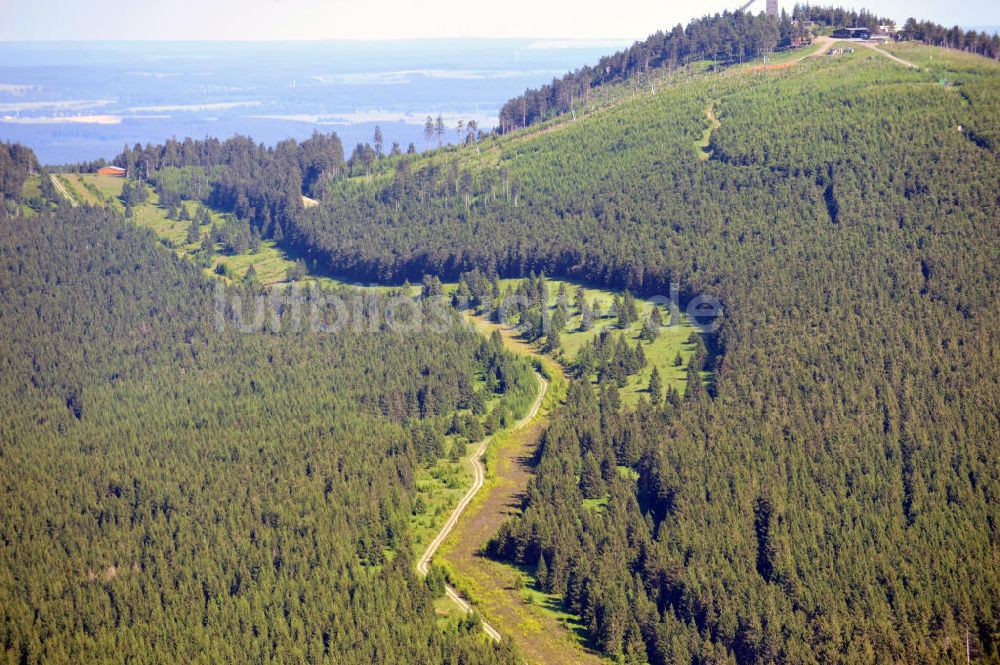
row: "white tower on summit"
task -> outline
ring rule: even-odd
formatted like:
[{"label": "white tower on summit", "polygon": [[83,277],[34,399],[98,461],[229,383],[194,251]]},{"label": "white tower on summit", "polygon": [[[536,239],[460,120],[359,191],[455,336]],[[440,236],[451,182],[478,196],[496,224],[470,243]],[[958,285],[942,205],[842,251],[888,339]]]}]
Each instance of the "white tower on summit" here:
[{"label": "white tower on summit", "polygon": [[[778,0],[766,0],[766,14],[773,17],[777,17],[779,15]],[[742,12],[747,10],[756,0],[749,0],[736,11]]]}]

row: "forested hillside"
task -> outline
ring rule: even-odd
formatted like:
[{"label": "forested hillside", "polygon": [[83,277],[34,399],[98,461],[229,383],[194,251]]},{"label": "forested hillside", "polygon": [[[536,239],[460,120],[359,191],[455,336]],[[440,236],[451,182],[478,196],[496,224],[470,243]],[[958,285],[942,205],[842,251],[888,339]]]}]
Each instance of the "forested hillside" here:
[{"label": "forested hillside", "polygon": [[[718,14],[693,21],[686,26],[678,25],[668,32],[658,32],[620,52],[604,57],[596,65],[583,67],[537,89],[531,89],[505,103],[500,112],[500,131],[505,132],[524,127],[585,105],[599,88],[659,72],[671,72],[703,60],[711,61],[715,66],[731,65],[808,41],[813,31],[820,27],[864,26],[874,30],[893,21],[864,10],[856,11],[832,7],[796,5],[791,13],[775,17],[738,12]],[[911,18],[901,28],[897,38],[963,50],[1000,59],[1000,39],[995,35],[947,27]]]},{"label": "forested hillside", "polygon": [[771,52],[780,46],[786,48],[805,34],[804,29],[792,23],[788,17],[779,18],[740,12],[732,13],[727,12],[691,21],[686,27],[679,24],[667,32],[658,32],[622,51],[603,58],[593,66],[586,66],[536,90],[530,90],[504,104],[499,115],[501,133],[522,128],[587,103],[596,88],[660,70],[672,71],[700,60],[715,60],[725,64],[745,61]]},{"label": "forested hillside", "polygon": [[33,153],[23,146],[17,144],[1,143],[0,148],[0,214],[16,214],[22,198],[22,191],[30,173],[37,171],[38,163]]},{"label": "forested hillside", "polygon": [[[559,310],[584,324],[587,301],[551,309],[542,275],[654,297],[678,285],[683,307],[702,295],[722,302],[721,324],[686,368],[691,380],[709,363],[711,386],[629,406],[618,391],[641,366],[639,342],[592,341],[577,352],[566,403],[553,412],[521,510],[488,544],[486,555],[520,565],[582,623],[597,650],[626,663],[1000,662],[1000,373],[1000,65],[986,58],[915,44],[888,47],[901,62],[862,45],[847,53],[786,61],[780,69],[730,68],[624,93],[611,107],[531,127],[515,132],[415,156],[360,147],[348,161],[333,134],[267,148],[242,137],[128,148],[117,161],[164,197],[204,202],[237,215],[259,237],[273,238],[326,273],[392,284],[423,278],[430,294],[452,277],[468,295],[498,298],[501,278],[525,277],[518,320],[528,336]],[[415,466],[445,452],[439,436],[476,391],[461,375],[499,387],[500,351],[459,330],[424,337],[218,333],[209,314],[214,293],[198,271],[108,213],[83,209],[0,222],[2,362],[1,644],[15,659],[56,661],[145,652],[238,660],[330,659],[336,662],[511,662],[513,655],[485,649],[466,625],[432,628],[429,591],[414,580],[406,530]],[[772,19],[744,17],[747,32],[691,50],[682,58],[709,57],[728,64],[761,52],[782,32]],[[602,76],[618,84],[650,63],[634,49],[569,83],[570,98]],[[567,110],[555,84],[532,97],[533,121]],[[839,20],[825,9],[807,8],[817,22]],[[301,194],[321,200],[306,210]]]},{"label": "forested hillside", "polygon": [[[105,209],[84,207],[52,214],[0,218],[0,395],[0,660],[19,663],[160,662],[513,663],[511,653],[485,643],[474,623],[436,625],[430,590],[415,577],[408,531],[417,465],[445,454],[445,433],[454,413],[487,385],[512,387],[532,374],[527,364],[513,361],[462,325],[409,336],[383,329],[365,333],[296,331],[288,317],[256,334],[241,334],[235,320],[219,330],[216,313],[221,283],[209,281],[197,267],[161,247],[153,235]],[[253,298],[252,290],[229,289],[222,301]],[[346,302],[379,297],[343,291]]]},{"label": "forested hillside", "polygon": [[[1000,572],[997,568],[1000,406],[997,366],[1000,165],[995,140],[1000,124],[1000,71],[991,61],[911,45],[895,52],[929,67],[909,70],[865,48],[846,56],[808,60],[778,72],[705,77],[632,99],[610,110],[509,139],[379,163],[373,175],[340,182],[320,208],[308,211],[293,225],[292,238],[326,264],[358,276],[390,280],[430,272],[447,275],[474,267],[513,276],[533,270],[656,294],[675,280],[685,295],[715,295],[725,308],[713,397],[655,410],[621,411],[612,391],[577,389],[549,432],[523,517],[502,534],[493,551],[539,569],[540,582],[583,616],[601,649],[636,662],[957,662],[965,657],[965,635],[976,658],[997,659],[1000,618]],[[720,119],[703,161],[694,144],[707,124],[706,107]],[[604,511],[590,512],[592,496],[608,499]]]}]

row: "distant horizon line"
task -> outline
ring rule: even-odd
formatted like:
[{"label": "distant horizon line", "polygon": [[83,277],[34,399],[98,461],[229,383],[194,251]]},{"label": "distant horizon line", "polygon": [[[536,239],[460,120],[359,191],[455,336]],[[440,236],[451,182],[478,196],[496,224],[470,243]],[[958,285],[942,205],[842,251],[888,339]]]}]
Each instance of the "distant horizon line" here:
[{"label": "distant horizon line", "polygon": [[[581,48],[589,47],[612,46],[635,43],[653,34],[658,30],[666,31],[672,26],[661,26],[640,37],[551,37],[529,36],[425,36],[403,37],[340,37],[318,38],[169,38],[117,39],[0,39],[0,44],[244,44],[263,43],[268,44],[351,43],[430,42],[461,41],[524,41],[565,44],[569,47],[574,45]],[[954,24],[962,29],[969,31],[973,30],[996,34],[1000,32],[1000,22],[993,24]],[[896,25],[902,25],[905,19]]]},{"label": "distant horizon line", "polygon": [[285,38],[263,39],[225,38],[213,38],[209,39],[195,38],[98,39],[0,39],[0,44],[23,44],[30,43],[49,44],[146,43],[312,43],[335,42],[404,42],[427,41],[524,41],[570,43],[589,43],[597,46],[607,43],[630,43],[643,38],[617,37],[559,37],[513,36],[504,37],[490,36],[434,36],[430,37],[365,37],[357,38],[341,37],[319,38]]}]

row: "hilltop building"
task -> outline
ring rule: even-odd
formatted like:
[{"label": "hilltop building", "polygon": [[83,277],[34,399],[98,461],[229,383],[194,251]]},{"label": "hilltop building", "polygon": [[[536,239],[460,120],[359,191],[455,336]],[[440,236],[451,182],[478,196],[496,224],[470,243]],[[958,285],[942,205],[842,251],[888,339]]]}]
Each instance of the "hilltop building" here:
[{"label": "hilltop building", "polygon": [[834,31],[832,35],[834,39],[859,39],[866,40],[871,38],[871,32],[868,28],[862,27],[856,27],[854,28],[840,28]]}]

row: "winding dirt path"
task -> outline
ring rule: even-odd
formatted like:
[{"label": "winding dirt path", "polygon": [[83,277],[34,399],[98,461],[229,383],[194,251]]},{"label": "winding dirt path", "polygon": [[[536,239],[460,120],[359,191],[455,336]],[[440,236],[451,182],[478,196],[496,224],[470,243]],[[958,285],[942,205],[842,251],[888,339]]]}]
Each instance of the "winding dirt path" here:
[{"label": "winding dirt path", "polygon": [[799,58],[798,61],[801,61],[807,58],[813,58],[825,56],[827,51],[836,40],[828,36],[817,36],[813,41],[813,45],[819,47],[812,52]]},{"label": "winding dirt path", "polygon": [[[504,521],[520,514],[525,492],[534,473],[535,458],[548,422],[548,412],[543,408],[531,422],[508,435],[491,459],[491,481],[488,487],[458,521],[451,536],[442,544],[437,556],[457,574],[456,585],[468,591],[479,613],[491,621],[493,627],[501,628],[505,637],[510,638],[528,663],[550,665],[607,665],[608,661],[590,647],[586,626],[566,614],[555,597],[537,598],[525,594],[523,571],[519,568],[483,555],[480,548],[493,537]],[[506,348],[543,364],[552,383],[547,388],[548,396],[559,396],[566,388],[564,368],[553,359],[540,353],[536,347],[519,338],[515,330],[475,317],[470,317],[483,335],[499,332]]]},{"label": "winding dirt path", "polygon": [[864,41],[838,40],[828,36],[820,36],[815,39],[813,43],[820,46],[817,50],[809,54],[798,59],[796,62],[800,61],[808,57],[819,57],[824,55],[835,43],[856,44],[870,49],[897,63],[910,68],[919,69],[917,65],[892,54],[878,46],[876,41]]},{"label": "winding dirt path", "polygon": [[[470,459],[474,474],[473,484],[462,498],[436,536],[429,544],[417,564],[417,571],[424,576],[428,574],[430,562],[441,545],[454,529],[464,511],[484,485],[486,472],[482,460],[490,443],[494,440],[492,435],[481,441]],[[536,376],[539,382],[539,389],[536,398],[528,412],[510,431],[516,432],[526,427],[536,419],[547,392],[549,383],[540,373],[536,372]],[[445,589],[446,595],[466,613],[470,613],[473,608],[452,586],[446,585]],[[501,634],[484,619],[482,627],[489,637],[498,642],[501,640]]]}]

